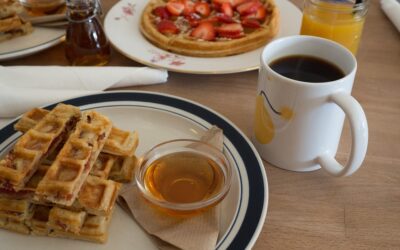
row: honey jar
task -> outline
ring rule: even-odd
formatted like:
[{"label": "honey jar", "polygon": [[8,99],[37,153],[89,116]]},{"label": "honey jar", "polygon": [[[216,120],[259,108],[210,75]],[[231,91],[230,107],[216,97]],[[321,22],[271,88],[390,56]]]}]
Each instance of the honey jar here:
[{"label": "honey jar", "polygon": [[69,22],[66,33],[66,42],[65,49],[66,57],[71,65],[80,66],[100,66],[105,65],[109,62],[111,51],[109,42],[106,36],[97,14],[101,13],[101,8],[98,0],[67,0],[67,15]]}]

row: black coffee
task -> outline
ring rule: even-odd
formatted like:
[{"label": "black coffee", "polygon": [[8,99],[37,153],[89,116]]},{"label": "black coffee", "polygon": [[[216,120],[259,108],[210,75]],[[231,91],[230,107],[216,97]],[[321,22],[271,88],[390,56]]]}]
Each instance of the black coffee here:
[{"label": "black coffee", "polygon": [[345,76],[344,72],[340,68],[333,64],[325,60],[316,57],[300,55],[291,56],[280,58],[270,63],[270,67],[276,72],[288,78],[300,81],[317,83],[318,82],[325,82],[337,80]]}]

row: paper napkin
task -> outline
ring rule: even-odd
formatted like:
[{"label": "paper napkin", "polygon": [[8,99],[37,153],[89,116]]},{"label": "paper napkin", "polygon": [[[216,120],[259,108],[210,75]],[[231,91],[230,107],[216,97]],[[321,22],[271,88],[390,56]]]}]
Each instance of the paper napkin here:
[{"label": "paper napkin", "polygon": [[0,66],[0,117],[14,117],[23,113],[32,108],[74,97],[89,94],[98,93],[107,89],[113,88],[151,84],[162,83],[166,82],[168,75],[167,71],[143,67],[74,67],[52,66],[26,66],[4,67]]},{"label": "paper napkin", "polygon": [[[129,184],[122,188],[118,202],[124,209],[132,214],[135,219],[147,233],[157,238],[156,243],[160,249],[177,249],[208,250],[215,249],[219,233],[219,206],[192,217],[180,218],[167,215],[151,207],[142,196],[135,184]],[[213,145],[222,150],[223,146],[223,135],[222,130],[214,126],[205,133],[201,139],[206,142]]]},{"label": "paper napkin", "polygon": [[400,2],[396,0],[381,0],[381,7],[384,12],[387,16],[392,22],[396,27],[399,32],[400,32]]}]

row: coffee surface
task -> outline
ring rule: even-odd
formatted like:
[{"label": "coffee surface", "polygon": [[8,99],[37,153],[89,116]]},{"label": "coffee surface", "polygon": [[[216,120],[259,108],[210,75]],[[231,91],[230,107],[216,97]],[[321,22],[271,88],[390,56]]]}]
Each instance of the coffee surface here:
[{"label": "coffee surface", "polygon": [[316,57],[300,55],[289,56],[280,58],[273,61],[269,66],[276,72],[288,78],[299,81],[317,83],[333,81],[337,80],[345,76],[344,72],[337,66],[330,62],[320,58]]}]

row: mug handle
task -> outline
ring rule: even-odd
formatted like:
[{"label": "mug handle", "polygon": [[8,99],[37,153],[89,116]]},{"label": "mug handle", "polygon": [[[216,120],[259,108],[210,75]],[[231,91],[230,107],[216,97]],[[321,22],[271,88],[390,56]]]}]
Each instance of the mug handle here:
[{"label": "mug handle", "polygon": [[319,156],[317,160],[321,167],[329,173],[337,177],[344,176],[348,176],[352,174],[361,166],[366,154],[368,142],[368,126],[365,114],[361,106],[355,98],[348,94],[343,92],[337,92],[330,96],[329,100],[337,104],[344,111],[350,122],[352,138],[352,144],[351,153],[348,161],[344,167],[332,156],[327,152]]}]

